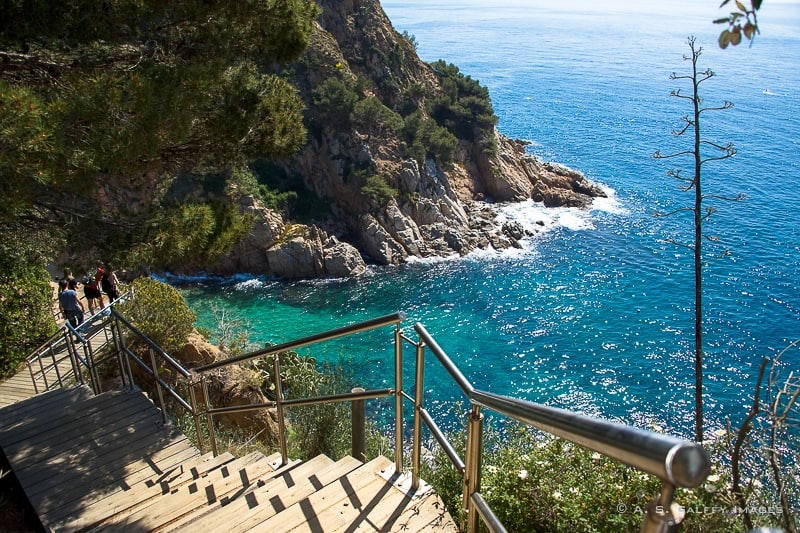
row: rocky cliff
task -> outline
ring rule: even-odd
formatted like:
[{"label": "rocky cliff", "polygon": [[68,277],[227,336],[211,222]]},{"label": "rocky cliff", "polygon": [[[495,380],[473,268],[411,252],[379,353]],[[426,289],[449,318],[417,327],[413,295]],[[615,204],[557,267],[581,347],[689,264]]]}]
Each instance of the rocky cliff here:
[{"label": "rocky cliff", "polygon": [[[532,199],[547,206],[585,207],[604,192],[577,171],[539,160],[526,153],[524,143],[503,137],[485,116],[472,124],[450,118],[441,104],[454,91],[433,65],[422,62],[416,54],[412,38],[396,33],[377,0],[319,0],[322,11],[306,53],[288,70],[307,105],[306,124],[310,135],[305,149],[293,159],[278,162],[286,176],[300,176],[308,190],[331,205],[331,215],[311,223],[293,225],[249,196],[242,201],[241,209],[251,214],[255,222],[251,235],[211,270],[220,273],[243,272],[291,277],[346,276],[365,272],[365,261],[381,264],[399,264],[412,257],[463,255],[478,248],[513,248],[525,234],[517,224],[497,221],[490,203]],[[443,148],[430,148],[437,138]],[[472,87],[472,80],[466,77],[465,86]]]}]

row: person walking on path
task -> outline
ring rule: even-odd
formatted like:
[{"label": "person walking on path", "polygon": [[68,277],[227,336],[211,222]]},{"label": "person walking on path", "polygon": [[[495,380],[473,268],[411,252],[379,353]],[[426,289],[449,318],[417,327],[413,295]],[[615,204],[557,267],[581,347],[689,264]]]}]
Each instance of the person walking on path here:
[{"label": "person walking on path", "polygon": [[101,289],[109,296],[109,303],[113,302],[119,297],[118,292],[118,288],[119,282],[112,266],[108,265],[107,266],[101,278]]},{"label": "person walking on path", "polygon": [[68,282],[68,287],[59,294],[59,303],[64,313],[67,320],[76,328],[83,322],[85,309],[77,293],[77,281],[73,279]]},{"label": "person walking on path", "polygon": [[84,294],[91,314],[95,314],[95,306],[97,305],[99,310],[104,307],[104,302],[103,297],[95,277],[88,277],[84,284]]}]

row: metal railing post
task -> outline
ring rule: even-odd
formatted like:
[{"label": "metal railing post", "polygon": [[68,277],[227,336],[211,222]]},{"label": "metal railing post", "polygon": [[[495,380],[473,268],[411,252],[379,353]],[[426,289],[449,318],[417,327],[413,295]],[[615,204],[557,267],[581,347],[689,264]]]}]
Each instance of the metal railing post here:
[{"label": "metal railing post", "polygon": [[650,502],[646,508],[644,521],[640,530],[641,533],[676,533],[680,531],[683,516],[676,516],[672,511],[672,502],[675,486],[668,482],[664,481],[662,485],[662,489],[659,497]]},{"label": "metal railing post", "polygon": [[462,503],[464,515],[464,529],[469,533],[477,532],[478,519],[479,517],[472,500],[472,495],[480,490],[480,478],[483,432],[483,416],[480,405],[473,405],[468,418],[468,422],[464,480],[464,491]]},{"label": "metal railing post", "polygon": [[216,441],[214,424],[213,421],[213,415],[211,412],[211,403],[208,386],[208,380],[203,376],[202,384],[204,389],[206,416],[209,436],[212,452],[215,457],[219,455]]},{"label": "metal railing post", "polygon": [[71,341],[65,338],[65,345],[72,369],[76,382],[81,385],[85,384],[85,382],[81,368],[80,362],[75,351],[74,346]]},{"label": "metal railing post", "polygon": [[102,386],[99,375],[95,362],[93,349],[90,340],[88,340],[83,344],[83,348],[86,360],[89,366],[89,371],[92,381],[95,394],[100,394],[102,391]]},{"label": "metal railing post", "polygon": [[116,352],[117,362],[119,367],[121,383],[124,388],[133,389],[133,381],[127,370],[126,359],[122,338],[122,334],[119,330],[119,322],[112,317],[109,320],[109,326],[111,330],[112,338]]},{"label": "metal railing post", "polygon": [[128,349],[127,345],[125,341],[125,337],[122,333],[121,329],[122,325],[118,319],[117,322],[117,331],[119,332],[119,336],[121,344],[121,353],[123,358],[123,362],[125,366],[130,388],[133,389],[136,387],[132,368],[130,358],[128,354]]},{"label": "metal railing post", "polygon": [[[191,412],[197,437],[198,449],[203,450],[203,441],[202,434],[199,422],[199,415],[195,389],[197,382],[194,380],[198,377],[194,374],[188,384],[188,386],[190,397]],[[205,380],[202,376],[200,379]]]},{"label": "metal railing post", "polygon": [[395,361],[395,465],[396,473],[399,474],[403,471],[403,368],[402,343],[402,333],[399,323],[396,327],[394,335]]},{"label": "metal railing post", "polygon": [[78,353],[68,329],[70,327],[66,325],[64,327],[64,341],[68,356],[69,356],[77,384],[84,385],[85,383]]},{"label": "metal railing post", "polygon": [[416,346],[416,364],[415,387],[414,406],[413,429],[412,454],[412,490],[419,489],[419,476],[421,456],[421,434],[422,416],[421,411],[423,406],[424,388],[424,365],[425,347],[424,342],[419,342]]},{"label": "metal railing post", "polygon": [[54,368],[59,386],[63,387],[64,385],[59,368],[58,369],[58,364],[55,352],[52,348],[52,344],[48,346],[48,351],[50,354],[50,358],[52,359]]},{"label": "metal railing post", "polygon": [[153,374],[154,382],[157,392],[159,400],[159,404],[161,408],[162,420],[165,425],[169,423],[162,389],[159,378],[158,367],[156,360],[155,353],[152,347],[148,347],[148,351],[150,355],[151,367]]},{"label": "metal railing post", "polygon": [[30,360],[27,360],[26,363],[27,366],[30,374],[34,389],[34,393],[37,394],[39,393],[33,369],[33,366]]},{"label": "metal railing post", "polygon": [[[353,457],[363,462],[366,462],[365,428],[366,420],[366,402],[362,399],[356,399],[351,402],[351,451]],[[351,390],[352,393],[360,393],[365,392],[365,388],[357,387]]]},{"label": "metal railing post", "polygon": [[280,448],[283,466],[288,464],[288,456],[286,432],[283,405],[282,381],[280,375],[280,363],[278,354],[273,354],[273,366],[275,378],[276,408],[277,410]]}]

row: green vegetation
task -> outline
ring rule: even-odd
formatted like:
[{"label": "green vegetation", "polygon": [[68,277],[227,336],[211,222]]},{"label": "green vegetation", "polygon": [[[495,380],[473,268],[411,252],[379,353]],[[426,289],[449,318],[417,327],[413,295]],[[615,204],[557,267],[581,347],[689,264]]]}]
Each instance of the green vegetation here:
[{"label": "green vegetation", "polygon": [[60,2],[58,6],[9,5],[0,24],[0,55],[4,60],[0,75],[0,127],[3,131],[0,164],[12,201],[4,203],[0,223],[16,217],[63,227],[68,236],[76,225],[103,227],[98,244],[113,248],[109,234],[118,229],[96,193],[98,187],[134,186],[157,190],[181,171],[210,171],[260,155],[290,155],[304,141],[300,101],[293,87],[280,77],[266,73],[269,66],[292,59],[302,51],[318,8],[311,1],[239,2],[235,10],[226,4],[185,0],[171,3],[121,1],[101,7],[78,1]]},{"label": "green vegetation", "polygon": [[[499,425],[488,421],[485,440],[481,484],[481,492],[506,528],[513,532],[603,532],[638,531],[643,521],[646,505],[659,495],[662,486],[659,479],[606,458],[600,454],[517,424]],[[734,444],[733,433],[721,429],[713,440],[705,444],[712,459],[712,473],[703,485],[695,489],[677,489],[674,501],[686,512],[682,531],[711,533],[750,530],[743,518],[745,509],[750,509],[755,526],[781,525],[779,498],[773,484],[761,481],[767,474],[767,462],[749,462],[743,505],[736,502],[731,492],[731,454]],[[437,446],[428,463],[422,466],[421,477],[434,486],[455,518],[460,513],[463,483],[444,454]],[[466,437],[463,431],[450,437],[463,457]],[[789,501],[796,505],[800,494],[795,483]],[[758,447],[751,447],[751,453],[758,453]]]},{"label": "green vegetation", "polygon": [[364,179],[363,183],[360,190],[362,194],[381,206],[388,204],[391,199],[395,198],[399,194],[398,190],[387,183],[386,178],[378,174],[368,174]]},{"label": "green vegetation", "polygon": [[355,103],[351,115],[352,121],[364,132],[371,136],[382,138],[381,133],[386,132],[395,135],[400,131],[403,126],[403,120],[401,116],[388,108],[377,98],[373,96],[369,96]]},{"label": "green vegetation", "polygon": [[446,128],[439,125],[432,119],[424,117],[420,111],[415,111],[405,118],[403,133],[408,145],[411,157],[422,164],[428,157],[433,158],[446,168],[452,164],[459,139]]},{"label": "green vegetation", "polygon": [[332,124],[349,124],[351,115],[355,106],[359,99],[359,95],[348,86],[345,82],[337,77],[329,77],[316,88],[312,94],[312,101],[322,115],[326,117]]},{"label": "green vegetation", "polygon": [[[713,20],[717,24],[727,24],[728,28],[725,29],[720,33],[718,41],[720,47],[724,49],[729,45],[735,46],[741,43],[743,36],[751,42],[760,31],[758,27],[757,15],[757,11],[761,8],[762,0],[751,0],[749,9],[741,0],[735,0],[736,10],[732,11],[729,16]],[[720,9],[730,3],[730,0],[723,0]]]},{"label": "green vegetation", "polygon": [[171,353],[184,346],[189,334],[192,330],[196,316],[194,312],[190,310],[183,296],[174,288],[166,284],[147,277],[138,277],[132,284],[130,288],[135,297],[116,305],[116,309],[147,337],[160,346],[166,353]]},{"label": "green vegetation", "polygon": [[31,240],[23,241],[16,239],[0,239],[0,277],[3,281],[0,285],[0,306],[3,310],[3,318],[0,322],[0,379],[13,374],[30,351],[38,347],[50,336],[56,332],[56,325],[53,312],[53,290],[49,283],[50,275],[42,266],[41,252],[48,249],[48,236],[43,233],[34,233]]},{"label": "green vegetation", "polygon": [[444,91],[443,95],[434,99],[428,104],[431,115],[439,124],[445,127],[458,138],[473,141],[486,137],[498,121],[494,113],[488,90],[470,77],[463,74],[456,66],[441,60],[431,64],[438,77]]},{"label": "green vegetation", "polygon": [[[300,99],[294,87],[273,72],[303,52],[319,9],[312,0],[222,2],[127,0],[97,3],[80,0],[67,0],[55,3],[4,2],[0,22],[0,170],[7,199],[0,207],[0,243],[40,242],[36,232],[45,231],[60,250],[82,250],[86,268],[101,259],[132,267],[143,263],[158,268],[191,257],[195,260],[211,257],[230,247],[245,230],[246,220],[217,205],[186,205],[183,198],[168,198],[171,184],[182,174],[234,176],[224,170],[258,157],[290,156],[305,140]],[[49,297],[33,302],[44,292],[37,283],[45,279],[44,266],[54,257],[49,253],[35,255],[3,251],[4,275],[16,285],[2,296],[4,308],[14,310],[0,332],[0,346],[5,347],[3,369],[13,367],[20,354],[53,331]]]},{"label": "green vegetation", "polygon": [[[285,411],[290,423],[288,441],[291,456],[307,460],[322,454],[335,459],[350,455],[352,447],[351,406],[348,401],[301,407],[293,407]],[[352,374],[354,361],[340,361],[336,363],[322,363],[311,357],[303,356],[295,352],[280,353],[281,379],[285,399],[312,398],[322,396],[350,392],[356,384]],[[275,379],[271,357],[254,361],[252,367],[262,375],[261,389],[268,397],[275,398]],[[367,423],[366,455],[371,458],[385,452],[387,441],[380,433],[374,424]]]}]

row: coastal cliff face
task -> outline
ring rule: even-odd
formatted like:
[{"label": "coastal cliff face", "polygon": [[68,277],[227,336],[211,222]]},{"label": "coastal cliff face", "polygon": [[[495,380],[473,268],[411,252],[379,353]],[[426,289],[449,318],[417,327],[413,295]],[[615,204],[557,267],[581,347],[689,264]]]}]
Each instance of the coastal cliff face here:
[{"label": "coastal cliff face", "polygon": [[539,160],[525,152],[525,143],[503,137],[492,125],[476,125],[452,139],[453,148],[447,158],[413,148],[409,124],[434,124],[432,104],[448,92],[434,66],[422,62],[415,52],[413,39],[395,32],[377,0],[320,0],[321,13],[305,54],[289,70],[307,106],[308,144],[299,155],[278,165],[286,175],[301,177],[307,188],[330,205],[331,216],[310,224],[290,224],[249,196],[242,201],[241,208],[256,220],[250,236],[210,270],[219,273],[245,272],[290,277],[346,276],[364,273],[366,263],[399,264],[413,257],[464,255],[476,249],[517,247],[526,234],[518,224],[498,221],[489,203],[533,200],[548,206],[585,207],[604,192],[577,171]]}]

